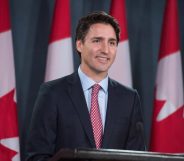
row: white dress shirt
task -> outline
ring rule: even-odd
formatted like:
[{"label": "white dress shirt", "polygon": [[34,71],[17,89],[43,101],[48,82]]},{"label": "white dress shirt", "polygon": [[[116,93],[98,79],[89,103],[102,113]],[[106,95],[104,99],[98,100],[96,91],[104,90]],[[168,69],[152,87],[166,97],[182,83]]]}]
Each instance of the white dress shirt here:
[{"label": "white dress shirt", "polygon": [[[99,108],[101,116],[102,121],[103,129],[104,130],[106,115],[107,106],[108,96],[108,76],[106,77],[98,83],[101,87],[100,90],[98,94],[98,98]],[[82,71],[79,66],[78,71],[79,77],[81,82],[85,98],[87,105],[88,110],[90,113],[91,104],[91,100],[92,86],[97,83],[89,77],[83,72]]]}]

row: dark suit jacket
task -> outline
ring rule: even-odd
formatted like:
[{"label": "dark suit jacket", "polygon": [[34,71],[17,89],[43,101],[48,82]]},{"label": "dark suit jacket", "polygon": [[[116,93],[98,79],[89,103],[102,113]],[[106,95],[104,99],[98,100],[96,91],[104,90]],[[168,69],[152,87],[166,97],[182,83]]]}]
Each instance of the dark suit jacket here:
[{"label": "dark suit jacket", "polygon": [[[74,74],[52,81],[42,84],[34,109],[33,114],[27,147],[28,156],[29,160],[45,160],[53,155],[61,148],[95,148],[95,145],[90,118],[80,80],[78,73],[74,73]],[[136,91],[128,88],[109,78],[108,91],[108,98],[106,118],[102,148],[117,149],[140,150],[144,150],[144,143],[142,133],[142,126],[138,126],[142,123],[142,118],[139,98]]]}]

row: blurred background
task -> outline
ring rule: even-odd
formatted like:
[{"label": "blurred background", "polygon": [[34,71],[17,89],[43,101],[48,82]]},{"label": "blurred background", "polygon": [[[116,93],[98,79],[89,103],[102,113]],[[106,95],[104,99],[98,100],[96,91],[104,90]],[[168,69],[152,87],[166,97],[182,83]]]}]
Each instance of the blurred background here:
[{"label": "blurred background", "polygon": [[[22,161],[25,157],[25,145],[35,100],[40,86],[44,81],[47,57],[47,53],[49,41],[49,34],[50,34],[55,2],[54,0],[10,0],[10,6],[11,24],[13,43],[15,65],[17,100],[18,115],[20,139]],[[126,11],[127,27],[130,51],[130,59],[132,71],[132,80],[133,88],[137,89],[140,96],[144,116],[145,132],[145,136],[147,144],[149,147],[151,129],[155,83],[157,67],[162,27],[165,5],[167,0],[126,0]],[[75,30],[78,20],[89,12],[102,10],[108,13],[110,12],[111,0],[70,0],[71,20],[71,32],[73,44],[73,55],[74,69],[77,70],[79,63],[79,58],[75,50],[74,38],[75,34]],[[182,65],[184,62],[184,17],[183,19],[184,11],[184,0],[178,0],[180,42],[182,59]]]}]

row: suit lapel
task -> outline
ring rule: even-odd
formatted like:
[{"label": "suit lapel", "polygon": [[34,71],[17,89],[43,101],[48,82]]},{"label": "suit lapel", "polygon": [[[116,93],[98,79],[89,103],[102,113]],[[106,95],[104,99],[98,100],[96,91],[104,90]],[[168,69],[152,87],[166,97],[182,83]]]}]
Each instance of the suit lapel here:
[{"label": "suit lapel", "polygon": [[77,73],[74,73],[68,80],[69,84],[68,91],[73,103],[74,103],[74,107],[76,110],[78,114],[81,121],[81,123],[91,144],[93,146],[91,147],[95,147],[95,143],[93,133],[91,124],[90,119],[89,113],[88,111],[86,102],[82,88],[82,86],[80,80],[80,79]]},{"label": "suit lapel", "polygon": [[117,90],[116,86],[117,85],[110,80],[112,79],[109,79],[108,92],[108,99],[107,108],[106,117],[104,133],[103,140],[102,149],[104,146],[104,148],[108,147],[108,144],[109,140],[113,139],[113,135],[111,134],[113,134],[114,124],[117,116],[118,108],[118,96],[116,90]]}]

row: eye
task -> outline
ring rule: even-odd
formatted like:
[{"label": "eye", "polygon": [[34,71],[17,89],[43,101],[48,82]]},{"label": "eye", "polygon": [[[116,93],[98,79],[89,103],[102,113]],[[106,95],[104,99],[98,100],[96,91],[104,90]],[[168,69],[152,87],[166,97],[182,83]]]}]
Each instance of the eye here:
[{"label": "eye", "polygon": [[117,45],[116,41],[110,41],[109,44],[110,42],[110,46],[116,46]]},{"label": "eye", "polygon": [[100,41],[100,39],[95,39],[91,42],[95,43],[99,43]]}]

